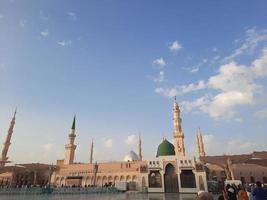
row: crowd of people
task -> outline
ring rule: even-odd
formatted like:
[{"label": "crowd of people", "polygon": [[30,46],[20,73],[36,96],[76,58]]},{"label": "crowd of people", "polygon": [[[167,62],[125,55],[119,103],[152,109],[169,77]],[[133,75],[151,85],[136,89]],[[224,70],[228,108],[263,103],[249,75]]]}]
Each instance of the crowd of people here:
[{"label": "crowd of people", "polygon": [[[244,187],[241,185],[237,186],[233,184],[234,185],[227,184],[220,195],[219,194],[218,200],[267,200],[267,189],[263,187],[261,182],[256,182],[256,184],[251,184]],[[214,198],[211,193],[203,191],[199,191],[197,195],[196,200],[214,200]]]}]

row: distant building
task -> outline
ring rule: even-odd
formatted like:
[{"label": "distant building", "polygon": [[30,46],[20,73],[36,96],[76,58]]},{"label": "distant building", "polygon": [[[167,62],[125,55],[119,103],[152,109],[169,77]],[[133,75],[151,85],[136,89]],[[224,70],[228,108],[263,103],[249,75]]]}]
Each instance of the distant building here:
[{"label": "distant building", "polygon": [[211,156],[206,156],[204,145],[200,129],[198,129],[196,136],[196,140],[198,152],[198,157],[200,161],[204,164],[206,168],[207,176],[208,181],[214,181],[223,182],[227,179],[228,180],[240,180],[244,183],[254,183],[257,181],[267,184],[267,152],[264,151],[260,152],[254,152],[251,154],[229,155]]},{"label": "distant building", "polygon": [[36,163],[20,164],[16,164],[12,166],[6,166],[6,164],[10,163],[10,162],[7,155],[8,155],[9,148],[11,144],[11,140],[15,123],[16,118],[17,108],[15,111],[8,130],[2,149],[0,157],[0,186],[12,186],[33,185],[37,185],[42,186],[48,184],[49,184],[51,174],[52,170],[52,166],[51,165]]},{"label": "distant building", "polygon": [[11,166],[5,166],[7,167],[0,168],[0,186],[21,186],[26,185],[31,186],[35,185],[36,186],[43,186],[49,184],[50,184],[50,177],[52,172],[52,168],[53,166],[45,164],[36,163],[32,163],[30,164],[22,164]]},{"label": "distant building", "polygon": [[232,180],[240,180],[244,183],[254,183],[257,181],[267,184],[267,165],[252,164],[254,160],[267,160],[267,152],[253,152],[252,154],[230,155],[214,156],[210,156],[200,157],[200,160],[206,165],[207,169],[207,174],[208,180],[211,180],[220,182],[224,182],[225,179]]}]

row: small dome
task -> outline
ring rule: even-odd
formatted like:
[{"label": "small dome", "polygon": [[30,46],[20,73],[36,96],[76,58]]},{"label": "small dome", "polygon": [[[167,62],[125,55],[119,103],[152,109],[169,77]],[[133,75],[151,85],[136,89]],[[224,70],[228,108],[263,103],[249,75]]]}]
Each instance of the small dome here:
[{"label": "small dome", "polygon": [[175,155],[175,149],[174,145],[165,139],[161,142],[161,145],[160,143],[157,150],[157,154],[156,157],[162,156],[166,156]]},{"label": "small dome", "polygon": [[127,162],[128,161],[137,161],[138,160],[138,156],[134,151],[130,151],[124,158],[123,160]]}]

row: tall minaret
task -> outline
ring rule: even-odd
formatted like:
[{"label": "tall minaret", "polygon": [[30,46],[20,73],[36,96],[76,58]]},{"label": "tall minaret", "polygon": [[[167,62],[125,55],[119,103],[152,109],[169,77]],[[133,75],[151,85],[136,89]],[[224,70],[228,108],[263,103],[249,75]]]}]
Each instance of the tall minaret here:
[{"label": "tall minaret", "polygon": [[141,139],[141,135],[139,132],[138,139],[138,157],[139,161],[142,161],[142,146]]},{"label": "tall minaret", "polygon": [[196,138],[198,152],[198,156],[201,157],[206,155],[202,136],[200,129],[200,128],[197,129]]},{"label": "tall minaret", "polygon": [[173,124],[174,128],[173,132],[175,151],[176,156],[184,157],[185,155],[184,139],[184,135],[182,131],[181,125],[182,119],[180,117],[180,109],[176,100],[176,96],[174,99],[173,110]]},{"label": "tall minaret", "polygon": [[76,138],[75,131],[75,122],[76,116],[75,114],[73,121],[69,136],[69,144],[66,144],[65,147],[65,153],[64,164],[72,164],[74,160],[74,156],[76,147],[78,147],[74,144],[75,136]]},{"label": "tall minaret", "polygon": [[12,135],[14,126],[15,124],[15,120],[17,109],[15,111],[9,127],[7,135],[4,144],[3,142],[3,146],[0,160],[0,167],[4,167],[8,159],[7,155],[9,148]]},{"label": "tall minaret", "polygon": [[93,162],[93,154],[94,144],[94,140],[92,137],[92,140],[90,150],[90,156],[89,163],[92,164]]}]

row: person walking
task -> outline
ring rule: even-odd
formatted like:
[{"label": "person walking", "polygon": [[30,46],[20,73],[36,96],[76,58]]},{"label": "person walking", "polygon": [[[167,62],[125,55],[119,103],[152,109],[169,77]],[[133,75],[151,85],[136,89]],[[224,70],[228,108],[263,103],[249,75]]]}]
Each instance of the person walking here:
[{"label": "person walking", "polygon": [[235,188],[233,187],[229,184],[228,183],[226,187],[227,197],[228,195],[228,200],[237,200],[237,194]]},{"label": "person walking", "polygon": [[245,188],[241,185],[239,185],[238,188],[239,192],[238,190],[238,200],[249,200],[247,193],[244,189]]},{"label": "person walking", "polygon": [[267,198],[267,191],[264,187],[263,189],[261,182],[257,181],[259,182],[256,182],[256,187],[252,192],[252,194],[255,198],[255,200],[266,200]]}]

